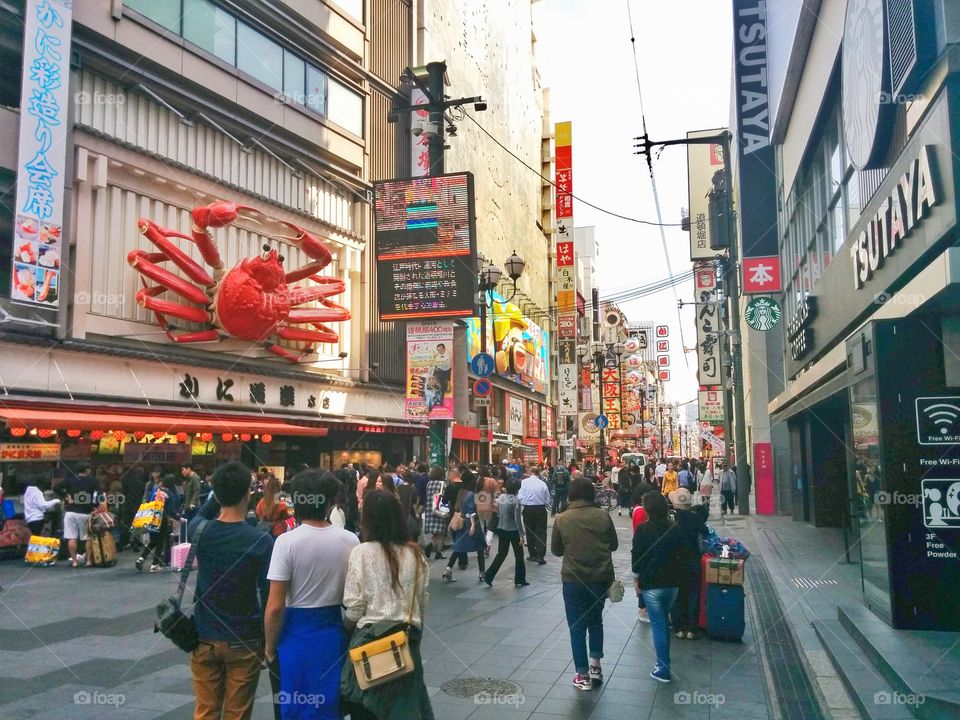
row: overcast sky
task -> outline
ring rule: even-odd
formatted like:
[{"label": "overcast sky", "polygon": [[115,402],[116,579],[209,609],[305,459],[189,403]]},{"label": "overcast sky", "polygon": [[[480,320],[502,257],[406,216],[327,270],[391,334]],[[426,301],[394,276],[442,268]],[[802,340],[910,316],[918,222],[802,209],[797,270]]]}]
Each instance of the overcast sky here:
[{"label": "overcast sky", "polygon": [[[641,112],[628,23],[627,0],[542,0],[534,6],[537,58],[543,84],[550,89],[551,122],[573,121],[573,193],[599,206],[634,218],[656,220],[656,210],[645,159],[632,154],[634,137],[642,134]],[[731,3],[714,0],[632,0],[631,5],[647,127],[653,141],[680,138],[692,130],[726,127],[729,121],[732,32]],[[576,226],[596,226],[600,249],[598,281],[602,296],[666,278],[670,274],[658,228],[619,220],[575,201],[574,209]],[[675,294],[671,290],[620,305],[630,321],[648,320],[670,325],[671,379],[667,389],[670,399],[681,403],[696,398],[696,353],[683,354],[681,337],[688,347],[696,346],[692,306],[678,312]],[[664,223],[679,223],[681,208],[688,207],[685,148],[666,148],[653,165]],[[690,271],[689,234],[678,227],[665,228],[672,274]],[[693,285],[691,280],[675,288],[679,299],[693,301]]]}]

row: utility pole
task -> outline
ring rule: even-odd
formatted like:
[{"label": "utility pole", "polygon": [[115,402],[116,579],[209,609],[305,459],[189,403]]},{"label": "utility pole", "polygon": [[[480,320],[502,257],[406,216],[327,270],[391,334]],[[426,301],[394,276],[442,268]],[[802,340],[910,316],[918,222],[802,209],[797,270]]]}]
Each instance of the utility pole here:
[{"label": "utility pole", "polygon": [[746,420],[743,381],[739,284],[739,241],[734,216],[732,196],[732,175],[730,155],[731,132],[726,131],[716,135],[652,142],[647,134],[636,138],[639,142],[634,146],[641,149],[635,154],[644,154],[652,174],[652,151],[654,147],[697,144],[720,144],[723,152],[723,197],[719,198],[724,204],[727,236],[730,240],[728,249],[729,261],[726,270],[724,287],[729,305],[729,329],[730,351],[733,373],[733,413],[726,412],[727,424],[733,424],[734,438],[729,437],[729,429],[725,429],[728,465],[730,441],[734,440],[734,451],[736,464],[738,513],[742,515],[749,515],[749,489],[747,485],[746,450]]},{"label": "utility pole", "polygon": [[[475,110],[481,111],[486,109],[486,105],[480,97],[449,99],[443,94],[446,80],[446,64],[443,60],[427,63],[426,68],[406,69],[403,75],[421,90],[427,99],[428,125],[423,131],[428,141],[429,163],[429,176],[443,175],[445,171],[445,113],[448,108],[473,103]],[[437,465],[446,468],[448,455],[447,438],[450,420],[429,420],[430,466]],[[424,110],[424,105],[395,106],[388,113],[388,122],[396,122],[401,112],[409,113]]]}]

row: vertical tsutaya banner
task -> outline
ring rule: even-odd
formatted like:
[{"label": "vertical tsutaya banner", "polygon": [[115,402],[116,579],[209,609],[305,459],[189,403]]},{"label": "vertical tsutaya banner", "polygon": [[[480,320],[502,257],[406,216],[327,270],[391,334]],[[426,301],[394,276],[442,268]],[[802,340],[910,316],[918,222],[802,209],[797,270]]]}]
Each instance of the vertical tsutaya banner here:
[{"label": "vertical tsutaya banner", "polygon": [[720,352],[720,311],[715,270],[711,262],[700,262],[695,264],[695,300],[697,304],[696,324],[697,328],[698,368],[698,383],[703,386],[722,385],[722,378]]},{"label": "vertical tsutaya banner", "polygon": [[60,277],[65,169],[68,113],[69,66],[72,22],[72,0],[26,0],[25,7],[24,42],[16,195],[14,218],[11,299],[16,302],[59,309],[61,288]]},{"label": "vertical tsutaya banner", "polygon": [[734,0],[734,66],[736,97],[735,101],[737,125],[736,143],[738,156],[738,217],[740,222],[742,258],[778,255],[777,220],[777,205],[774,148],[770,141],[770,110],[768,102],[766,30],[766,0]]},{"label": "vertical tsutaya banner", "polygon": [[[687,144],[690,239],[690,256],[693,261],[712,258],[719,253],[710,249],[710,235],[708,194],[713,187],[713,178],[715,173],[724,169],[723,146],[714,142],[709,144]],[[727,131],[722,129],[687,132],[687,139],[718,135]]]},{"label": "vertical tsutaya banner", "polygon": [[446,321],[423,321],[407,323],[407,356],[405,418],[417,420],[449,420],[454,418],[453,375],[454,370],[453,351],[454,323]]},{"label": "vertical tsutaya banner", "polygon": [[575,347],[577,318],[576,301],[576,278],[574,258],[574,236],[572,154],[572,125],[569,121],[555,124],[555,186],[556,246],[556,296],[559,360],[558,367],[559,413],[561,417],[576,416],[578,411],[578,377]]}]

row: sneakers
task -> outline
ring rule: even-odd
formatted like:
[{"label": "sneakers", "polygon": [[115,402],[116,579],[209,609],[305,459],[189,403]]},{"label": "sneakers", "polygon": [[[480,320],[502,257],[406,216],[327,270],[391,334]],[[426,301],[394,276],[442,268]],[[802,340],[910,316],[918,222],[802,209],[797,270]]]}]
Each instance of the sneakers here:
[{"label": "sneakers", "polygon": [[155,563],[151,565],[149,572],[152,573],[159,572],[163,570],[163,566],[159,564]]},{"label": "sneakers", "polygon": [[679,639],[684,639],[686,635],[685,631],[679,629],[676,633],[676,638]]},{"label": "sneakers", "polygon": [[663,669],[656,665],[654,669],[650,674],[650,677],[655,680],[662,683],[671,683],[672,678],[669,670]]},{"label": "sneakers", "polygon": [[603,682],[603,677],[602,670],[600,666],[589,666],[588,676],[590,680],[594,686],[600,686]]},{"label": "sneakers", "polygon": [[442,574],[442,578],[450,583],[453,579],[452,574],[452,567],[447,567]]},{"label": "sneakers", "polygon": [[693,631],[688,631],[686,634],[686,639],[689,640],[693,640],[697,639],[697,634]]},{"label": "sneakers", "polygon": [[648,612],[647,608],[640,608],[638,611],[638,621],[645,623],[650,623]]},{"label": "sneakers", "polygon": [[142,572],[145,560],[143,557],[138,557],[138,558],[135,563],[135,566],[138,571]]},{"label": "sneakers", "polygon": [[593,684],[589,676],[585,676],[578,673],[573,678],[572,683],[578,690],[585,691],[589,691],[593,689]]}]

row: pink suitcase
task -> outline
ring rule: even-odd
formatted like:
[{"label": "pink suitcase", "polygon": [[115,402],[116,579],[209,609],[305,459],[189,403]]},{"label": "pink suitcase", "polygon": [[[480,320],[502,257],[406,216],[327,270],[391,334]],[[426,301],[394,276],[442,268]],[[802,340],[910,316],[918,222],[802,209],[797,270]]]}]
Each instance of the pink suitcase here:
[{"label": "pink suitcase", "polygon": [[[171,559],[170,564],[171,570],[178,572],[184,568],[191,545],[190,543],[181,543],[171,547]],[[195,556],[193,563],[193,569],[197,569],[197,560]]]}]

